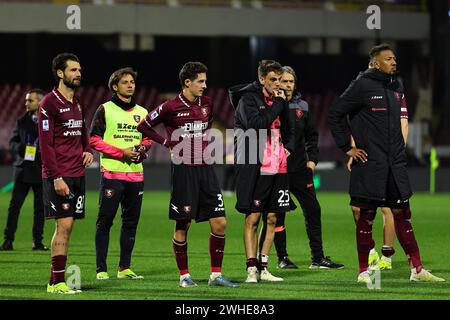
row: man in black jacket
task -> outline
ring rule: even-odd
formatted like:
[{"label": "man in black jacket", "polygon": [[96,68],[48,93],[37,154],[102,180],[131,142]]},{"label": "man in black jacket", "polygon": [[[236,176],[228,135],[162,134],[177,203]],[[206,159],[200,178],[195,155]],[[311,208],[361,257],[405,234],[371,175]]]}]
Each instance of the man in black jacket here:
[{"label": "man in black jacket", "polygon": [[[329,112],[329,123],[331,131],[338,147],[350,157],[354,158],[350,181],[350,189],[351,205],[360,208],[359,218],[355,216],[356,226],[356,235],[359,266],[358,282],[371,283],[368,261],[369,252],[374,246],[372,235],[372,225],[378,207],[390,207],[394,215],[396,235],[407,256],[411,269],[410,281],[434,282],[446,280],[434,276],[422,266],[418,245],[413,232],[409,199],[412,195],[406,165],[405,139],[402,133],[402,124],[401,120],[403,89],[395,77],[397,70],[396,56],[389,45],[382,44],[371,49],[369,56],[372,67],[358,76],[332,106]],[[351,133],[347,129],[343,121],[347,116]],[[355,146],[351,145],[350,133],[354,137]]]},{"label": "man in black jacket", "polygon": [[[245,215],[244,238],[247,261],[247,283],[255,283],[259,280],[268,281],[283,281],[283,279],[272,275],[267,269],[268,263],[268,257],[273,240],[277,213],[288,211],[295,207],[290,198],[287,171],[287,156],[292,148],[289,144],[293,137],[289,136],[294,132],[289,130],[287,119],[287,107],[284,92],[280,90],[280,82],[282,71],[282,67],[278,62],[270,60],[261,60],[258,69],[258,81],[247,85],[236,86],[230,89],[231,102],[236,109],[235,124],[235,150],[237,166],[236,179],[237,210]],[[257,258],[258,243],[257,230],[261,214],[267,231],[265,239],[260,245],[260,256],[259,262]]]},{"label": "man in black jacket", "polygon": [[38,129],[36,112],[40,101],[46,93],[39,89],[32,89],[26,94],[25,105],[27,111],[17,122],[10,141],[10,148],[15,159],[14,164],[14,186],[11,199],[8,210],[8,214],[6,227],[4,231],[4,242],[0,247],[0,251],[6,251],[13,250],[13,244],[15,232],[17,228],[19,213],[30,188],[32,188],[34,193],[34,212],[33,235],[33,250],[49,250],[42,243],[43,238],[44,218],[42,194],[41,159],[40,152],[38,146]]},{"label": "man in black jacket", "polygon": [[[289,189],[291,193],[295,195],[301,206],[305,220],[305,224],[309,241],[312,262],[309,269],[340,269],[345,266],[332,261],[330,257],[324,256],[322,242],[321,213],[321,208],[316,196],[313,179],[313,174],[318,161],[318,134],[307,102],[301,99],[301,95],[297,88],[297,77],[295,72],[290,66],[284,66],[281,81],[281,88],[285,91],[289,107],[288,116],[290,127],[294,128],[295,136],[294,150],[288,158],[287,164],[289,180]],[[286,238],[285,213],[278,213],[274,241],[278,257],[278,267],[285,269],[294,269],[298,268],[288,257],[286,246]]]}]

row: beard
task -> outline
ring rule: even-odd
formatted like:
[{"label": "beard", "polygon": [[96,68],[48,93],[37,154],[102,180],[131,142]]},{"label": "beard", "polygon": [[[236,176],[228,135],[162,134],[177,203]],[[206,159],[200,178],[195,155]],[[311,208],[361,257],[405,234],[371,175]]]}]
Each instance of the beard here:
[{"label": "beard", "polygon": [[79,83],[75,83],[75,79],[71,80],[67,79],[69,78],[64,77],[63,79],[63,83],[68,87],[72,89],[75,89],[79,87],[81,82],[81,80],[79,80]]}]

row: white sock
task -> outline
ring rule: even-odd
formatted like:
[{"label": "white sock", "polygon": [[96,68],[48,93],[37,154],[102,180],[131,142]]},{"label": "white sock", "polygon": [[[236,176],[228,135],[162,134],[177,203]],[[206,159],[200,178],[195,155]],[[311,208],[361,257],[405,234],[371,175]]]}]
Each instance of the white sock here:
[{"label": "white sock", "polygon": [[222,275],[221,272],[211,272],[210,277],[211,280],[213,280]]},{"label": "white sock", "polygon": [[261,254],[260,257],[262,263],[268,263],[269,256],[264,254]]},{"label": "white sock", "polygon": [[180,281],[184,279],[185,278],[190,277],[190,275],[191,274],[187,273],[183,275],[180,275]]}]

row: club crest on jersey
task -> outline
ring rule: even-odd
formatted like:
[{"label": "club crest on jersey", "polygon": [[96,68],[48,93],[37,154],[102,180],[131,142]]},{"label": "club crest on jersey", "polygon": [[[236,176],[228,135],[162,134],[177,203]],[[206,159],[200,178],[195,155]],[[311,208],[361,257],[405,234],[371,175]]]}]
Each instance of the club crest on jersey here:
[{"label": "club crest on jersey", "polygon": [[141,119],[142,118],[138,115],[133,115],[133,117],[135,121],[135,122],[139,123]]},{"label": "club crest on jersey", "polygon": [[303,116],[303,111],[300,109],[296,109],[296,115],[298,119],[301,119]]},{"label": "club crest on jersey", "polygon": [[204,107],[203,108],[202,106],[201,111],[204,116],[207,116],[208,114],[208,108]]},{"label": "club crest on jersey", "polygon": [[105,189],[105,196],[108,198],[112,198],[115,192],[114,193],[114,189]]},{"label": "club crest on jersey", "polygon": [[191,206],[184,206],[184,210],[186,213],[190,213],[191,210]]},{"label": "club crest on jersey", "polygon": [[68,203],[64,203],[61,205],[63,210],[68,211],[70,208],[70,204]]}]

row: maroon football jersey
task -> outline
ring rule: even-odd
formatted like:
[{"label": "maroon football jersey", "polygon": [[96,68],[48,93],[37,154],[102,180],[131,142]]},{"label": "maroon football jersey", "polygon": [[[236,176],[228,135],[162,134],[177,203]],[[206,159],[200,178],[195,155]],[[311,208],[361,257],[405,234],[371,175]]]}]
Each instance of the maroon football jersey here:
[{"label": "maroon football jersey", "polygon": [[89,142],[85,124],[83,110],[77,98],[74,95],[73,102],[70,102],[55,88],[43,98],[39,105],[38,114],[39,142],[42,158],[42,178],[72,177],[77,177],[84,176],[85,172],[82,155],[86,151],[90,152]]},{"label": "maroon football jersey", "polygon": [[[152,140],[169,147],[173,147],[188,137],[191,141],[188,148],[182,150],[190,154],[190,162],[184,164],[191,165],[205,165],[205,160],[203,157],[203,153],[206,147],[209,143],[208,141],[202,141],[207,134],[207,130],[211,127],[212,117],[212,103],[210,98],[206,96],[199,97],[196,101],[190,102],[181,92],[175,97],[165,102],[151,111],[139,125],[137,129]],[[165,126],[167,134],[167,138],[163,137],[154,131],[153,127],[161,123]],[[174,131],[180,128],[178,138],[174,137]]]},{"label": "maroon football jersey", "polygon": [[[407,106],[406,99],[404,94],[401,94],[401,98],[400,102],[401,108],[400,117],[404,119],[408,119],[408,111]],[[398,94],[396,91],[396,95]]]}]

